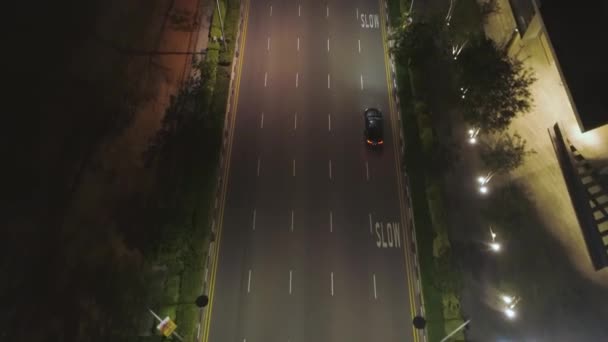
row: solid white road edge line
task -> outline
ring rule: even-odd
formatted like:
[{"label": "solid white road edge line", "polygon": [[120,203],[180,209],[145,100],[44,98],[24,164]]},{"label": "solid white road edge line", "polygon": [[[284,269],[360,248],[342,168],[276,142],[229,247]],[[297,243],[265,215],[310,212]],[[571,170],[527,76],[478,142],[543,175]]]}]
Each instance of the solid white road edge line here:
[{"label": "solid white road edge line", "polygon": [[331,294],[333,297],[334,293],[334,275],[332,271],[331,273]]},{"label": "solid white road edge line", "polygon": [[289,294],[293,293],[292,292],[292,270],[290,270],[289,273]]}]

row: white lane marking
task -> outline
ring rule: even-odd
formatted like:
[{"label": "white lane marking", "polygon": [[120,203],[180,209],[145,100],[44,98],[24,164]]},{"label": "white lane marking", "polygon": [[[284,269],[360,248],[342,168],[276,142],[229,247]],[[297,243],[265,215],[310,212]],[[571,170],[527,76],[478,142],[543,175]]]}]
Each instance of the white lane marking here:
[{"label": "white lane marking", "polygon": [[263,128],[264,124],[264,113],[262,113],[261,116],[261,121],[260,128]]},{"label": "white lane marking", "polygon": [[256,211],[254,208],[253,213],[252,228],[253,231],[255,231],[256,219]]},{"label": "white lane marking", "polygon": [[362,91],[364,87],[363,84],[363,77],[361,73],[360,80],[361,85],[361,89]]},{"label": "white lane marking", "polygon": [[377,295],[376,280],[375,274],[373,274],[373,280],[374,294],[374,298],[377,299]]},{"label": "white lane marking", "polygon": [[367,214],[369,215],[369,225],[370,235],[372,232],[372,217],[371,213]]},{"label": "white lane marking", "polygon": [[331,131],[331,114],[328,114],[328,131]]},{"label": "white lane marking", "polygon": [[292,231],[293,233],[294,227],[294,210],[291,210],[291,224],[290,231]]},{"label": "white lane marking", "polygon": [[331,210],[329,214],[330,222],[330,232],[333,232],[333,214]]},{"label": "white lane marking", "polygon": [[358,41],[358,52],[361,53],[361,47],[360,38]]},{"label": "white lane marking", "polygon": [[368,161],[365,162],[366,172],[366,180],[369,181],[369,172]]},{"label": "white lane marking", "polygon": [[293,293],[292,292],[292,270],[290,270],[289,273],[289,294]]},{"label": "white lane marking", "polygon": [[296,73],[296,88],[298,88],[299,82],[299,73]]},{"label": "white lane marking", "polygon": [[268,37],[267,40],[267,50],[270,51],[270,37]]},{"label": "white lane marking", "polygon": [[300,49],[300,39],[298,36],[297,41],[297,51],[301,50]]},{"label": "white lane marking", "polygon": [[356,9],[356,18],[358,21],[359,17],[359,12],[357,7]]},{"label": "white lane marking", "polygon": [[294,130],[297,130],[297,113],[295,113],[294,118]]},{"label": "white lane marking", "polygon": [[330,41],[328,37],[327,42],[327,50],[329,53],[330,49]]},{"label": "white lane marking", "polygon": [[334,293],[334,276],[332,271],[331,273],[331,294],[333,297]]},{"label": "white lane marking", "polygon": [[327,80],[328,90],[330,87],[330,74],[328,74]]},{"label": "white lane marking", "polygon": [[259,157],[257,163],[257,168],[256,175],[259,176],[260,174],[260,170],[261,160]]},{"label": "white lane marking", "polygon": [[248,276],[247,292],[248,293],[250,293],[251,277],[251,269],[249,269]]},{"label": "white lane marking", "polygon": [[332,164],[330,159],[329,161],[329,178],[331,181],[332,177]]},{"label": "white lane marking", "polygon": [[272,5],[270,5],[270,16],[272,16]]},{"label": "white lane marking", "polygon": [[265,72],[264,81],[264,87],[267,87],[267,72]]},{"label": "white lane marking", "polygon": [[296,162],[294,158],[293,161],[293,167],[292,174],[295,178],[296,172]]},{"label": "white lane marking", "polygon": [[301,16],[301,6],[299,3],[298,8],[298,16]]},{"label": "white lane marking", "polygon": [[326,6],[326,16],[329,17],[329,6]]}]

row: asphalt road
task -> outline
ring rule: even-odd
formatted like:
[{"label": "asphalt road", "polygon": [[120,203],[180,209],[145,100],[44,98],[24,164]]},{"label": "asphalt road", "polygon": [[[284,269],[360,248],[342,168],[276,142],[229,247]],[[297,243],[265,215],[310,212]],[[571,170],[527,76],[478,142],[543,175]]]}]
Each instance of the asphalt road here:
[{"label": "asphalt road", "polygon": [[[287,341],[418,341],[412,330],[412,288],[408,278],[406,247],[411,244],[404,233],[405,214],[400,205],[394,141],[390,111],[380,3],[374,0],[301,1],[254,1],[250,2],[237,108],[216,270],[212,279],[209,329],[202,340],[215,342],[236,341],[256,342]],[[385,115],[385,143],[381,152],[368,149],[363,140],[363,109],[377,106]]]}]

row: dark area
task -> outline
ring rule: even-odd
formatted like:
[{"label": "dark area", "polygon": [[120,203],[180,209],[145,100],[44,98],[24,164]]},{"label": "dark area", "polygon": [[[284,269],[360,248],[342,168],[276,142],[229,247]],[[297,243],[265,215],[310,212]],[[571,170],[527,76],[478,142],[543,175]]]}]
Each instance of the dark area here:
[{"label": "dark area", "polygon": [[578,120],[582,131],[588,131],[608,123],[608,97],[606,97],[606,79],[608,79],[608,47],[606,43],[606,29],[605,24],[608,20],[608,6],[605,1],[597,0],[587,0],[579,1],[575,5],[565,0],[543,1],[540,9],[545,26],[548,32],[549,38],[554,49],[566,84],[571,94]]}]

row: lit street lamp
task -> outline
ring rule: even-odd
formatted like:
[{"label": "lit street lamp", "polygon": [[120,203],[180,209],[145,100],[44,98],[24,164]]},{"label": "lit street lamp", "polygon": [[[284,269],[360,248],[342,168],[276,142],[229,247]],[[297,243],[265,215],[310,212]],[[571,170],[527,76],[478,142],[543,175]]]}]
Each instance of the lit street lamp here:
[{"label": "lit street lamp", "polygon": [[466,92],[467,93],[469,89],[467,88],[462,87],[460,88],[461,94],[461,99],[465,99],[466,96]]},{"label": "lit street lamp", "polygon": [[473,145],[474,144],[476,144],[478,135],[480,130],[481,129],[478,128],[474,129],[469,129],[468,132],[468,142]]},{"label": "lit street lamp", "polygon": [[492,239],[490,244],[489,245],[492,251],[497,252],[499,252],[501,248],[501,247],[500,243],[496,242],[496,233],[493,232],[491,227],[489,227]]},{"label": "lit street lamp", "polygon": [[516,316],[515,306],[518,304],[521,299],[522,298],[516,297],[514,297],[506,295],[502,295],[501,298],[502,300],[505,304],[506,305],[504,309],[503,308],[503,313],[510,319],[514,319]]},{"label": "lit street lamp", "polygon": [[488,190],[487,184],[490,181],[494,174],[492,171],[485,176],[486,177],[482,176],[478,177],[479,188],[479,192],[483,194],[486,194]]}]

